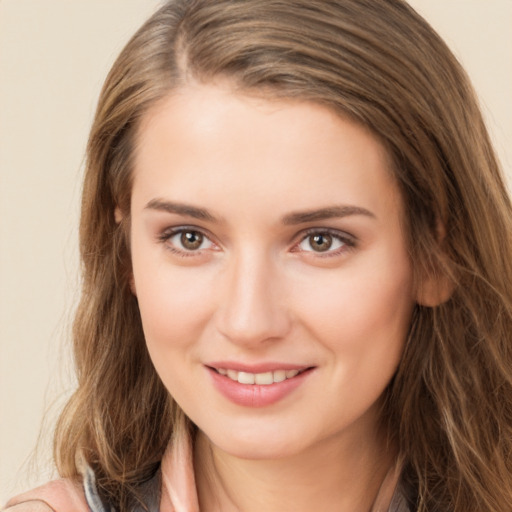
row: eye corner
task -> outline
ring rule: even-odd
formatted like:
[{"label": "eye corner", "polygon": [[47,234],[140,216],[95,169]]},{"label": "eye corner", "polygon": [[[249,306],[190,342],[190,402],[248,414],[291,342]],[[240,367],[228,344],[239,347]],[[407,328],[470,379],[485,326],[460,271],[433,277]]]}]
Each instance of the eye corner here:
[{"label": "eye corner", "polygon": [[[330,228],[310,228],[298,235],[298,239],[293,245],[289,251],[293,253],[301,253],[308,257],[323,258],[341,256],[352,250],[356,247],[356,240],[354,236],[344,232]],[[312,237],[324,238],[324,241],[319,240],[317,243],[316,251],[311,242]],[[326,243],[327,245],[324,249],[318,244]],[[302,247],[303,244],[309,244],[309,248]]]},{"label": "eye corner", "polygon": [[169,227],[160,231],[156,236],[157,242],[163,244],[166,250],[170,251],[174,255],[180,257],[195,257],[204,256],[206,252],[221,251],[219,244],[214,241],[212,236],[204,230],[195,226],[185,226],[180,226]]}]

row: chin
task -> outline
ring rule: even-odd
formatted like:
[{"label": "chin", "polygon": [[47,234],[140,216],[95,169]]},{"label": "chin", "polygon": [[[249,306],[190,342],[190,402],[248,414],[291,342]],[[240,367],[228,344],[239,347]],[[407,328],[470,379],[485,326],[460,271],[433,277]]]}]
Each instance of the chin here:
[{"label": "chin", "polygon": [[218,449],[234,457],[250,460],[267,460],[287,458],[296,455],[315,442],[300,432],[293,432],[281,426],[275,429],[254,429],[242,430],[238,428],[235,430],[226,429],[220,432],[205,433],[210,442]]},{"label": "chin", "polygon": [[299,450],[295,447],[288,444],[284,445],[283,443],[277,442],[268,443],[267,441],[258,443],[252,442],[228,442],[224,444],[213,443],[222,451],[234,457],[249,460],[270,460],[286,458],[297,454]]}]

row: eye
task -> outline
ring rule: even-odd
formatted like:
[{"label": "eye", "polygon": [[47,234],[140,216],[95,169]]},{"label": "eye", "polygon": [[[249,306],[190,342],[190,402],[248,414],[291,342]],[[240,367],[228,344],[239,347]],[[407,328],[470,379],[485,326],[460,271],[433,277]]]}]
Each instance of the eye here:
[{"label": "eye", "polygon": [[199,250],[204,243],[208,244],[209,240],[200,233],[196,231],[184,231],[180,234],[178,234],[173,237],[179,239],[179,242],[184,249],[192,251]]},{"label": "eye", "polygon": [[161,241],[166,243],[170,250],[177,253],[192,253],[210,249],[214,247],[214,243],[204,234],[200,231],[188,228],[179,228],[164,232],[159,238]]},{"label": "eye", "polygon": [[353,239],[347,235],[329,230],[315,230],[307,233],[302,239],[296,247],[296,251],[315,253],[325,253],[325,255],[331,255],[340,253],[347,249],[354,247],[355,243]]}]

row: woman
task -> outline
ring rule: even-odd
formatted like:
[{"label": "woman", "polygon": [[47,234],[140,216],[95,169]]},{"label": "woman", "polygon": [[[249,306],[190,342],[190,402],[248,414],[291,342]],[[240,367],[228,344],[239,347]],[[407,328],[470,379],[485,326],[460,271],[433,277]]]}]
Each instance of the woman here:
[{"label": "woman", "polygon": [[49,506],[57,510],[201,510],[494,511],[512,510],[511,451],[511,222],[510,202],[468,79],[451,53],[429,26],[404,1],[346,0],[329,1],[179,0],[166,3],[134,36],[115,64],[104,86],[90,138],[82,207],[81,236],[84,288],[73,334],[79,386],[62,415],[55,435],[55,456],[63,479],[13,500],[15,511]]}]

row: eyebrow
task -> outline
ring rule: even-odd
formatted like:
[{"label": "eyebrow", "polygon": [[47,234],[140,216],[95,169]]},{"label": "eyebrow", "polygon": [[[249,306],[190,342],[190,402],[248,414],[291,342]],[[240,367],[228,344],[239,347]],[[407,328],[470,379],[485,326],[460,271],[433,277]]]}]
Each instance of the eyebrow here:
[{"label": "eyebrow", "polygon": [[160,199],[154,199],[149,201],[145,207],[147,209],[167,212],[186,216],[201,220],[212,222],[219,222],[208,210],[183,203],[168,201]]},{"label": "eyebrow", "polygon": [[[335,218],[340,218],[355,215],[361,215],[373,218],[377,218],[372,212],[364,208],[355,206],[332,206],[324,208],[297,212],[293,212],[282,217],[282,223],[285,225],[293,225]],[[217,218],[207,210],[187,204],[159,199],[153,199],[146,204],[145,209],[154,210],[191,217],[200,220],[208,221],[213,223],[220,222]]]},{"label": "eyebrow", "polygon": [[285,215],[282,220],[283,224],[288,225],[293,225],[316,221],[325,220],[333,218],[340,218],[355,215],[362,215],[372,218],[376,218],[375,214],[365,208],[354,206],[333,206],[319,209],[300,212],[295,212]]}]

